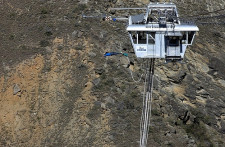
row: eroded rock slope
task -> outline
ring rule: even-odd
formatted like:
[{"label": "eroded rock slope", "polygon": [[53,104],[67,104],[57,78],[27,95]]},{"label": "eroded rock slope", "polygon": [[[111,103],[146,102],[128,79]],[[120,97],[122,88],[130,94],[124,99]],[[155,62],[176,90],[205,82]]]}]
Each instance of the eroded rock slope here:
[{"label": "eroded rock slope", "polygon": [[[100,12],[110,14],[108,7],[138,7],[148,4],[148,0],[137,0],[123,1],[119,0],[97,1],[88,0],[84,1],[70,0],[32,1],[24,0],[19,2],[1,0],[2,18],[0,22],[1,26],[0,63],[0,146],[134,146],[138,146],[139,136],[139,125],[142,108],[143,77],[141,83],[136,83],[131,79],[130,70],[134,71],[134,77],[138,79],[144,73],[146,60],[137,59],[134,54],[125,29],[126,23],[120,22],[104,22],[97,19],[82,20],[81,15],[83,10],[86,14],[98,15]],[[225,43],[225,31],[224,26],[212,25],[199,25],[200,31],[193,46],[188,49],[185,58],[186,64],[165,64],[160,60],[156,60],[153,99],[151,123],[149,134],[149,146],[216,146],[221,147],[225,145],[225,55],[224,47]],[[181,16],[197,15],[223,9],[225,5],[225,0],[204,0],[198,1],[190,0],[172,1],[177,4]],[[128,53],[131,63],[121,56],[116,56],[104,59],[103,54],[108,51],[122,51]],[[114,15],[127,15],[127,12],[118,12]]]}]

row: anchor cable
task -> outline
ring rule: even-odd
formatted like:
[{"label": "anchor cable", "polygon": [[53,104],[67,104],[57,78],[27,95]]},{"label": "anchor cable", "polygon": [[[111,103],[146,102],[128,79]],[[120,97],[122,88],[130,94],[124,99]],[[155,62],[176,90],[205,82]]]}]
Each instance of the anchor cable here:
[{"label": "anchor cable", "polygon": [[[149,70],[146,71],[145,83],[144,87],[143,102],[143,107],[141,119],[140,124],[140,147],[146,147],[147,145],[148,134],[150,125],[151,112],[152,94],[153,90],[153,86],[154,68],[154,59],[155,61],[154,57],[152,60],[151,58]],[[147,64],[148,66],[148,63]]]}]

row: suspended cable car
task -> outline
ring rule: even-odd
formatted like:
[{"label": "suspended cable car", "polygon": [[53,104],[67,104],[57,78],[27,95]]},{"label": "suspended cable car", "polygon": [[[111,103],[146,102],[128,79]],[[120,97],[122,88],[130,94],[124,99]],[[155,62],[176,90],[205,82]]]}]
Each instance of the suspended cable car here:
[{"label": "suspended cable car", "polygon": [[165,59],[166,62],[171,61],[181,61],[184,57],[187,46],[192,45],[195,37],[196,32],[200,29],[193,23],[189,22],[181,21],[179,17],[176,5],[173,3],[151,3],[145,8],[111,8],[111,10],[144,10],[147,12],[137,15],[129,16],[129,18],[117,17],[118,18],[104,15],[98,16],[90,16],[82,15],[83,18],[91,18],[95,17],[102,18],[107,21],[112,20],[114,21],[119,20],[128,20],[128,25],[126,29],[129,33],[129,36],[135,53],[138,58],[156,58]]},{"label": "suspended cable car", "polygon": [[[128,25],[126,29],[128,31],[131,42],[135,53],[138,58],[158,58],[166,60],[166,62],[171,61],[181,61],[184,57],[187,47],[193,44],[194,39],[196,34],[200,29],[195,25],[194,21],[201,24],[225,25],[224,21],[217,22],[213,21],[207,22],[208,19],[221,19],[225,17],[224,13],[217,15],[211,16],[213,15],[207,16],[207,15],[220,12],[225,10],[225,9],[222,9],[204,14],[189,16],[187,18],[193,21],[185,21],[181,18],[179,16],[176,5],[170,2],[168,3],[155,3],[151,2],[146,8],[111,8],[111,10],[145,10],[146,12],[141,14],[127,17],[116,17],[108,16],[104,14],[97,16],[87,16],[83,14],[82,15],[83,18],[102,18],[102,20],[109,21],[125,20],[128,21]],[[202,20],[207,19],[207,20],[204,22],[198,22]]]},{"label": "suspended cable car", "polygon": [[130,16],[128,19],[129,25],[128,23],[127,29],[133,47],[136,55],[139,58],[162,58],[168,61],[179,61],[183,59],[187,46],[192,45],[196,32],[200,30],[195,24],[188,22],[184,22],[180,21],[177,9],[175,4],[171,3],[151,3],[147,6],[146,13],[134,16]]}]

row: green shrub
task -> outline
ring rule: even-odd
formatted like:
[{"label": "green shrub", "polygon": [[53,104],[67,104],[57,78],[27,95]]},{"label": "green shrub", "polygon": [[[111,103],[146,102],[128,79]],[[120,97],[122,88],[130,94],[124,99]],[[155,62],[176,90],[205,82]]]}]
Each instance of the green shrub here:
[{"label": "green shrub", "polygon": [[73,11],[73,13],[77,13],[78,12],[79,13],[85,10],[87,7],[85,4],[79,4],[76,6],[75,7]]},{"label": "green shrub", "polygon": [[17,14],[14,12],[13,12],[9,14],[9,16],[11,19],[15,19]]},{"label": "green shrub", "polygon": [[15,35],[10,35],[9,38],[9,40],[14,40],[15,39]]},{"label": "green shrub", "polygon": [[50,12],[45,8],[44,7],[41,11],[41,14],[48,14]]},{"label": "green shrub", "polygon": [[44,34],[47,36],[50,36],[54,34],[50,31],[46,31]]},{"label": "green shrub", "polygon": [[78,50],[83,50],[85,47],[82,45],[77,45],[75,49]]},{"label": "green shrub", "polygon": [[39,43],[41,47],[46,47],[50,45],[49,41],[45,40],[41,40],[43,41],[39,41],[41,42]]}]

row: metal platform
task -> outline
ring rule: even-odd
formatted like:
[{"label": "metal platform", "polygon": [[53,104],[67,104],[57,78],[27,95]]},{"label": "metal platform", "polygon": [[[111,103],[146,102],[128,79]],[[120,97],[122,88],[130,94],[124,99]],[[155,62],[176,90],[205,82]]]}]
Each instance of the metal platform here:
[{"label": "metal platform", "polygon": [[136,55],[139,58],[163,58],[167,60],[167,58],[172,56],[176,58],[183,59],[187,46],[192,45],[196,32],[200,30],[195,24],[191,23],[181,23],[176,6],[175,4],[171,3],[151,3],[147,6],[146,13],[141,14],[129,17],[128,21],[129,23],[127,27],[127,31],[129,32],[129,36]]}]

